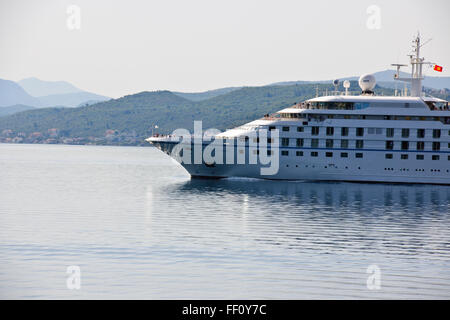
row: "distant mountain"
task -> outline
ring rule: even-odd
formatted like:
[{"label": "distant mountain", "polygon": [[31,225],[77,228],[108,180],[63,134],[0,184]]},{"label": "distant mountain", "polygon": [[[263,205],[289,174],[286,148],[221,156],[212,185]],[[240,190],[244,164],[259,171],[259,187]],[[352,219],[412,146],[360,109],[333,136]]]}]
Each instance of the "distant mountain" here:
[{"label": "distant mountain", "polygon": [[41,105],[47,107],[54,106],[77,107],[81,105],[84,105],[93,100],[99,102],[109,100],[110,98],[103,96],[87,92],[75,92],[77,93],[58,94],[46,96],[38,97],[39,101],[40,101]]},{"label": "distant mountain", "polygon": [[69,107],[77,107],[93,101],[99,102],[111,99],[105,96],[83,91],[68,83],[63,81],[43,81],[36,78],[29,78],[19,81],[20,85],[12,81],[0,79],[0,106],[8,106],[20,104],[39,108],[46,107],[60,106]]},{"label": "distant mountain", "polygon": [[36,98],[30,95],[21,87],[16,83],[12,81],[0,79],[0,107],[16,105],[18,104],[34,106],[40,106],[40,101]]},{"label": "distant mountain", "polygon": [[70,93],[82,92],[84,91],[65,81],[46,81],[33,77],[18,81],[18,84],[27,92],[31,95],[35,97],[39,97],[53,95],[58,95]]},{"label": "distant mountain", "polygon": [[425,77],[424,81],[423,83],[425,87],[437,89],[450,89],[450,77]]},{"label": "distant mountain", "polygon": [[18,112],[30,110],[35,109],[34,107],[23,105],[12,105],[14,106],[0,107],[0,117],[13,114]]}]

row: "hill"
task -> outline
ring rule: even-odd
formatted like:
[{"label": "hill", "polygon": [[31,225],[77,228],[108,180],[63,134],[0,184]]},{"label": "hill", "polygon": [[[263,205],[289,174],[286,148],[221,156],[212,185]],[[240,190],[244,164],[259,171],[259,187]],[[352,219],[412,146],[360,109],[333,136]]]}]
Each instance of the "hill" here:
[{"label": "hill", "polygon": [[12,81],[0,79],[0,107],[9,106],[20,104],[24,105],[37,106],[41,104],[38,99],[30,95],[21,87],[16,83]]},{"label": "hill", "polygon": [[[250,121],[261,117],[267,113],[272,113],[299,101],[314,97],[318,86],[320,94],[326,90],[334,90],[330,84],[302,84],[304,85],[280,86],[246,87],[202,101],[191,101],[168,91],[144,92],[83,107],[75,108],[49,108],[33,110],[18,113],[0,118],[0,133],[7,132],[7,136],[2,139],[8,139],[20,133],[20,137],[26,137],[23,142],[50,142],[46,139],[52,136],[52,143],[77,143],[146,145],[144,139],[151,134],[151,128],[157,123],[160,133],[169,133],[178,128],[184,128],[192,131],[194,120],[203,120],[203,129],[214,128],[224,130]],[[392,90],[377,87],[376,91],[380,94],[393,94]],[[350,90],[356,90],[357,83],[353,81]]]},{"label": "hill", "polygon": [[35,97],[38,97],[52,95],[72,93],[78,92],[82,92],[82,90],[69,83],[65,81],[45,81],[34,77],[31,77],[18,81],[18,83],[26,92]]},{"label": "hill", "polygon": [[225,87],[227,88],[223,88],[201,92],[192,93],[178,92],[172,92],[175,94],[182,97],[192,101],[200,101],[205,100],[221,95],[222,95],[239,89],[243,87]]},{"label": "hill", "polygon": [[0,117],[13,114],[18,112],[30,110],[35,109],[34,107],[23,105],[15,105],[11,106],[5,107],[0,107]]},{"label": "hill", "polygon": [[102,101],[109,100],[109,97],[104,96],[81,90],[67,82],[61,81],[44,81],[34,78],[30,78],[19,81],[20,85],[12,81],[0,79],[0,106],[25,105],[41,108],[57,106],[72,107],[77,107],[93,101],[97,102]]},{"label": "hill", "polygon": [[81,105],[89,104],[93,101],[99,102],[111,99],[110,98],[92,93],[84,91],[80,92],[61,94],[57,94],[39,97],[37,98],[40,102],[41,106],[49,107],[54,106],[77,107]]}]

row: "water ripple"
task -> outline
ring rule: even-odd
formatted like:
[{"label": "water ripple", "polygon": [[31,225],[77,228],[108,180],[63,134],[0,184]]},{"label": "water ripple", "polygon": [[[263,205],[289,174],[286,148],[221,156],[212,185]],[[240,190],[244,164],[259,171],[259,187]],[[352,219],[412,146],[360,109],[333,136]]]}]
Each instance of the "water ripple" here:
[{"label": "water ripple", "polygon": [[[292,182],[278,182],[255,179],[190,180],[184,170],[155,148],[135,148],[72,146],[0,145],[0,246],[0,298],[43,299],[115,298],[186,299],[194,298],[223,299],[231,298],[276,299],[310,298],[365,299],[450,299],[450,188],[445,186]],[[76,291],[66,289],[66,268],[71,265],[79,265],[82,272],[82,290]],[[369,275],[366,268],[371,265],[377,265],[381,272],[381,290],[369,290],[366,285]]]}]

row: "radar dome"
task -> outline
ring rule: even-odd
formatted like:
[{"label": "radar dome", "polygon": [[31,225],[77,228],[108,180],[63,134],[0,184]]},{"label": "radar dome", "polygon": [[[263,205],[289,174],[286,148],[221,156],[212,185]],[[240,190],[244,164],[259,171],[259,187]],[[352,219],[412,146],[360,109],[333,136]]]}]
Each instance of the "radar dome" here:
[{"label": "radar dome", "polygon": [[359,79],[359,85],[361,88],[363,92],[372,92],[375,87],[376,83],[376,79],[375,79],[374,75],[370,74],[364,74],[366,75],[362,75]]},{"label": "radar dome", "polygon": [[338,86],[339,84],[339,79],[335,79],[334,81],[333,79],[333,84],[334,86]]}]

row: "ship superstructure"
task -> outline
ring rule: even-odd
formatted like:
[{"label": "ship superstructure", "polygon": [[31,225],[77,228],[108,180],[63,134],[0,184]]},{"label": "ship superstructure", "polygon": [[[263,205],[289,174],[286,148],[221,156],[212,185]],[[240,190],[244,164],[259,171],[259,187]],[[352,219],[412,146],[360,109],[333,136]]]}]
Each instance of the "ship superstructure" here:
[{"label": "ship superstructure", "polygon": [[[412,69],[411,77],[401,78],[398,71],[402,65],[396,64],[397,70],[395,79],[410,82],[410,96],[374,96],[375,78],[371,75],[363,75],[359,80],[362,92],[359,96],[335,92],[334,95],[318,97],[299,103],[236,128],[214,135],[211,140],[216,144],[211,153],[211,142],[197,139],[184,140],[179,136],[154,136],[147,140],[162,150],[178,159],[183,167],[194,177],[220,178],[233,176],[272,179],[354,181],[378,182],[450,184],[450,112],[447,100],[424,96],[422,89],[422,66],[429,63],[419,56],[421,44],[419,34],[414,41],[414,54],[410,56]],[[200,160],[199,154],[206,151],[209,156]],[[185,159],[180,162],[180,154]],[[348,88],[348,83],[344,83],[344,87]]]}]

